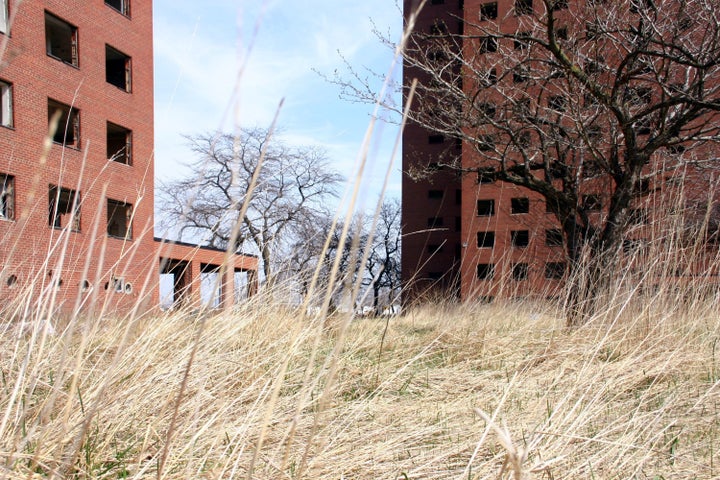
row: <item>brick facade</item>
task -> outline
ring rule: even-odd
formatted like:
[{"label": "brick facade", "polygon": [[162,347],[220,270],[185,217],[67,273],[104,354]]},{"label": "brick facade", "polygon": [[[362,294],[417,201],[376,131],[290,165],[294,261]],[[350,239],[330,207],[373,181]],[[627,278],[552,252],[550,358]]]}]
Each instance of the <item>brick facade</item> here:
[{"label": "brick facade", "polygon": [[[11,89],[12,115],[0,128],[0,175],[12,182],[10,196],[14,208],[0,219],[1,298],[10,298],[23,286],[32,285],[38,295],[54,287],[57,307],[67,309],[90,296],[102,296],[112,308],[127,309],[141,304],[147,308],[157,304],[158,244],[153,237],[154,218],[152,1],[133,0],[33,0],[20,2],[9,0],[9,27],[0,37],[4,49],[0,71],[0,82]],[[59,107],[61,111],[57,134],[47,142],[49,119]],[[242,261],[244,268],[254,269],[254,261]]]}]

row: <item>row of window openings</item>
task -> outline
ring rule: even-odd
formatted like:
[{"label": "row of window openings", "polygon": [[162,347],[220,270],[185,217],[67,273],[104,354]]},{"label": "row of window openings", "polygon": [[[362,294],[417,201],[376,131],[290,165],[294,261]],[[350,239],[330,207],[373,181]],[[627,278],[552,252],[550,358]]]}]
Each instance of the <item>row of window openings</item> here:
[{"label": "row of window openings", "polygon": [[[565,276],[566,262],[547,262],[544,266],[544,277],[547,279],[561,279]],[[512,279],[517,281],[526,280],[529,276],[530,271],[529,264],[525,263],[517,263],[512,265],[511,272]],[[495,274],[495,264],[477,264],[477,278],[481,280],[490,280],[494,278]]]},{"label": "row of window openings", "polygon": [[[586,194],[582,196],[581,206],[583,210],[590,212],[602,210],[602,201],[600,195],[596,194]],[[530,200],[526,197],[511,198],[511,214],[527,214],[530,210]],[[495,199],[484,199],[477,201],[477,216],[493,216],[495,213]],[[551,213],[554,211],[551,203],[546,202],[546,213]],[[483,178],[479,175],[479,182],[484,183]]]},{"label": "row of window openings", "polygon": [[[80,110],[48,98],[48,120],[49,128],[54,128],[52,139],[55,143],[80,149]],[[130,165],[132,161],[132,131],[126,128],[108,121],[106,127],[106,144],[108,160]],[[13,86],[6,82],[0,81],[0,125],[10,128],[14,126],[13,117]]]},{"label": "row of window openings", "polygon": [[[530,234],[528,230],[510,231],[511,246],[521,248],[529,246],[530,242]],[[545,245],[551,247],[558,247],[563,245],[563,236],[560,229],[549,229],[545,231]],[[478,248],[493,248],[495,245],[495,240],[496,236],[494,231],[477,232],[477,244]]]},{"label": "row of window openings", "polygon": [[[115,293],[120,293],[131,294],[133,291],[133,285],[129,282],[125,282],[123,278],[119,278],[113,277],[112,279],[104,284],[104,289],[108,290],[112,289]],[[54,275],[52,271],[48,271],[48,276],[50,283],[54,285],[56,289],[60,289],[64,284],[63,279]],[[10,289],[16,288],[19,284],[19,279],[17,275],[11,274],[6,278],[5,283],[6,287]],[[79,284],[79,288],[81,292],[89,292],[92,288],[92,284],[87,280],[82,280]]]},{"label": "row of window openings", "polygon": [[[479,15],[481,21],[494,20],[498,18],[498,2],[489,2],[481,5]],[[533,13],[533,0],[515,0],[513,12],[515,16],[530,15]],[[555,11],[569,8],[568,0],[555,0],[551,7]]]},{"label": "row of window openings", "polygon": [[[73,231],[81,232],[81,199],[78,191],[50,184],[48,191],[48,225],[54,228],[68,228]],[[132,239],[132,216],[133,208],[132,204],[107,198],[107,235],[114,237]],[[16,205],[15,176],[0,173],[0,220],[15,220]]]},{"label": "row of window openings", "polygon": [[[47,55],[64,62],[75,67],[79,67],[78,31],[76,27],[48,12],[45,12],[45,25],[46,51]],[[131,57],[106,44],[105,49],[105,64],[106,82],[111,84],[127,92],[131,92]],[[123,5],[123,1],[111,3],[119,3]]]}]

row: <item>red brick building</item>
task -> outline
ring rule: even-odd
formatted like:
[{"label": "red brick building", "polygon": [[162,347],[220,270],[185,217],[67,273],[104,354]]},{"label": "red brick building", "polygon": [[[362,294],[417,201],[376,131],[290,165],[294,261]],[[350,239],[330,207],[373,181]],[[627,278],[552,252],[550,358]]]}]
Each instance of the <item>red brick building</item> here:
[{"label": "red brick building", "polygon": [[[68,310],[98,301],[109,308],[125,310],[137,306],[148,308],[158,304],[158,276],[161,268],[183,278],[184,291],[193,290],[192,275],[223,263],[224,253],[180,245],[164,246],[153,238],[154,219],[152,1],[131,0],[32,0],[26,1],[0,0],[0,185],[2,189],[0,200],[0,298],[11,299],[20,292],[42,299],[43,308]],[[232,270],[256,270],[256,259],[246,257],[232,257]],[[186,267],[182,272],[174,258]]]},{"label": "red brick building", "polygon": [[[542,31],[547,5],[541,0],[428,0],[418,14],[411,54],[424,57],[425,65],[406,61],[404,76],[405,97],[414,78],[424,85],[411,106],[416,115],[431,120],[408,123],[403,138],[403,283],[410,298],[432,291],[461,298],[522,296],[528,294],[553,295],[567,274],[567,252],[557,216],[541,194],[505,181],[488,180],[475,171],[484,161],[482,143],[494,151],[499,143],[507,149],[494,157],[522,163],[520,151],[533,153],[533,143],[543,138],[542,126],[528,130],[526,138],[501,141],[485,137],[481,127],[466,121],[462,129],[478,128],[462,142],[453,139],[452,124],[445,130],[427,128],[428,124],[446,125],[439,118],[450,111],[465,112],[472,110],[490,124],[501,122],[487,119],[502,117],[503,126],[511,125],[513,115],[532,114],[543,120],[554,114],[560,126],[573,120],[562,112],[573,109],[585,112],[593,107],[586,96],[562,90],[563,73],[553,69],[552,57],[536,57],[532,83],[519,67],[511,70],[509,58],[530,58],[531,44],[522,39]],[[648,241],[657,219],[668,220],[669,204],[677,199],[672,190],[682,190],[684,204],[702,207],[715,199],[705,173],[683,169],[678,159],[688,145],[701,144],[694,155],[702,162],[716,157],[714,144],[688,141],[675,143],[652,154],[653,164],[667,165],[667,175],[638,181],[638,187],[648,191],[625,207],[633,226],[622,254],[635,255],[633,247]],[[612,58],[592,57],[604,46],[597,38],[596,22],[602,26],[604,11],[628,19],[627,34],[643,33],[642,9],[654,9],[653,2],[625,2],[556,0],[549,3],[558,22],[553,32],[563,41],[572,42],[576,52],[583,53],[582,67],[598,77],[598,59],[611,62]],[[606,216],[614,187],[611,177],[599,177],[580,183],[576,200],[591,223]],[[650,98],[666,94],[661,90],[672,83],[671,75],[649,87],[642,86],[642,75],[653,76],[652,64],[631,73],[633,81],[622,86],[636,97],[628,111],[640,114]],[[599,120],[583,130],[584,140],[577,140],[577,151],[614,148],[606,136],[613,126],[602,123],[602,114]],[[654,14],[662,28],[673,28],[672,34],[691,36],[691,22],[677,21],[685,13],[679,3],[671,7],[681,11]],[[632,124],[633,140],[646,144],[664,126]],[[685,270],[707,276],[706,256]],[[421,2],[404,0],[406,23]],[[483,90],[482,100],[459,105],[458,97],[472,97]],[[529,93],[526,104],[517,99],[524,88]],[[714,117],[708,113],[687,129]],[[694,178],[677,189],[680,178]],[[714,72],[707,82],[717,81]],[[433,63],[440,67],[430,74]],[[446,94],[454,88],[459,94]],[[527,105],[528,111],[516,108]]]}]

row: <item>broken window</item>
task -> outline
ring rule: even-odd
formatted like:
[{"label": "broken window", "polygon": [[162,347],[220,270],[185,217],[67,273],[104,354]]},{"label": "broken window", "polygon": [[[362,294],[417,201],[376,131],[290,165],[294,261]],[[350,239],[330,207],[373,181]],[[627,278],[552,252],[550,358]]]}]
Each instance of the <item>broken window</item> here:
[{"label": "broken window", "polygon": [[106,68],[106,81],[111,84],[127,92],[131,92],[131,57],[107,45],[106,46],[106,60],[105,64]]},{"label": "broken window", "polygon": [[76,109],[56,101],[48,99],[48,112],[49,130],[52,135],[53,141],[67,146],[80,147],[80,130],[79,111]]},{"label": "broken window", "polygon": [[491,53],[497,51],[498,41],[497,37],[493,36],[485,36],[480,38],[479,53]]},{"label": "broken window", "polygon": [[531,15],[533,12],[533,4],[532,0],[515,0],[515,4],[514,11],[516,16],[527,15]]},{"label": "broken window", "polygon": [[13,127],[13,104],[12,85],[4,81],[0,81],[0,125],[7,127]]},{"label": "broken window", "polygon": [[13,220],[15,216],[15,205],[14,182],[14,177],[6,174],[0,174],[0,219],[7,220]]},{"label": "broken window", "polygon": [[523,50],[527,49],[530,45],[531,32],[527,31],[518,32],[515,37],[513,42],[515,50]]},{"label": "broken window", "polygon": [[556,11],[569,8],[568,1],[569,0],[555,0],[553,4],[551,1],[552,5],[552,10]]},{"label": "broken window", "polygon": [[566,108],[567,100],[565,96],[561,95],[553,95],[555,96],[550,96],[548,100],[548,104],[549,108],[558,112],[563,112]]},{"label": "broken window", "polygon": [[9,16],[8,13],[8,0],[0,0],[0,33],[7,33],[9,28],[8,21]]},{"label": "broken window", "polygon": [[107,159],[113,161],[131,166],[132,156],[132,131],[120,126],[107,121]]},{"label": "broken window", "polygon": [[50,185],[48,198],[49,202],[49,226],[56,228],[64,228],[69,227],[74,231],[80,231],[80,198],[76,191],[54,185]]},{"label": "broken window", "polygon": [[512,276],[513,280],[518,281],[526,280],[528,278],[529,270],[529,265],[526,263],[517,263],[512,265]]},{"label": "broken window", "polygon": [[105,4],[116,10],[122,14],[126,16],[130,16],[130,0],[105,0]]},{"label": "broken window", "polygon": [[76,27],[57,17],[45,11],[45,29],[46,53],[50,56],[71,65],[78,67],[79,63],[78,56],[78,32]]},{"label": "broken window", "polygon": [[494,264],[478,264],[477,269],[477,278],[483,280],[488,280],[493,278],[494,274]]},{"label": "broken window", "polygon": [[478,248],[493,248],[495,243],[495,231],[484,231],[477,233],[477,244]]},{"label": "broken window", "polygon": [[498,6],[497,2],[489,2],[481,5],[480,10],[480,20],[482,21],[489,20],[493,20],[497,18],[498,14]]},{"label": "broken window", "polygon": [[107,201],[107,232],[109,236],[120,238],[131,239],[132,237],[132,205],[128,203],[109,199]]},{"label": "broken window", "polygon": [[559,229],[546,229],[545,232],[545,245],[551,247],[559,247],[563,245],[563,232]]},{"label": "broken window", "polygon": [[529,198],[525,197],[517,197],[515,198],[511,198],[511,214],[525,214],[529,213],[530,204],[529,202]]},{"label": "broken window", "polygon": [[444,191],[442,190],[429,190],[428,193],[428,198],[431,199],[442,199],[444,195]]},{"label": "broken window", "polygon": [[563,262],[549,262],[545,264],[545,278],[550,279],[561,279],[565,274],[566,264]]},{"label": "broken window", "polygon": [[444,143],[444,136],[442,135],[434,134],[428,136],[428,143],[431,144],[439,144]]},{"label": "broken window", "polygon": [[527,247],[529,244],[529,230],[521,230],[519,231],[511,231],[511,243],[513,247]]},{"label": "broken window", "polygon": [[487,199],[483,200],[477,200],[477,216],[490,216],[494,215],[494,207],[495,203],[494,199]]}]

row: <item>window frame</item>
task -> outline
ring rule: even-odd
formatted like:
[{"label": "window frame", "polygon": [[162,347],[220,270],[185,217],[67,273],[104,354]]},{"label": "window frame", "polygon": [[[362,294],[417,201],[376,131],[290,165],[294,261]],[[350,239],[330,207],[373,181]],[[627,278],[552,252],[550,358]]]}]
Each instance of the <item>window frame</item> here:
[{"label": "window frame", "polygon": [[[62,111],[55,131],[52,137],[53,142],[62,146],[79,150],[81,148],[80,127],[80,110],[70,105],[65,104],[48,97],[48,124],[50,128],[54,116],[58,109]],[[72,136],[72,142],[67,142],[70,132]]]},{"label": "window frame", "polygon": [[121,6],[119,10],[115,5],[111,4],[108,0],[105,0],[104,2],[106,6],[126,17],[131,18],[131,4],[130,0],[118,0]]},{"label": "window frame", "polygon": [[[75,190],[57,185],[49,184],[48,195],[48,224],[51,228],[64,230],[68,229],[73,232],[81,232],[81,197],[79,192]],[[63,216],[69,215],[68,223],[63,221]]]},{"label": "window frame", "polygon": [[[132,138],[133,134],[132,130],[115,123],[108,121],[106,123],[106,156],[108,160],[125,165],[132,166],[133,162],[133,142]],[[118,154],[123,148],[117,150],[113,153],[114,148],[111,147],[111,127],[115,132],[119,136],[124,134],[125,138],[124,145],[124,153]],[[124,161],[120,159],[124,157]]]},{"label": "window frame", "polygon": [[[490,217],[495,215],[495,199],[478,199],[476,205],[476,215],[483,217]],[[485,203],[486,201],[489,208],[484,208],[482,211],[485,212],[490,212],[488,213],[481,213],[481,206],[481,202]]]},{"label": "window frame", "polygon": [[[45,9],[45,48],[47,56],[60,61],[65,64],[76,68],[80,68],[79,55],[79,34],[77,26],[72,24]],[[52,37],[51,35],[53,29],[66,29],[70,33],[69,38],[70,54],[66,57],[57,55],[57,49],[52,48],[53,44],[51,41]]]},{"label": "window frame", "polygon": [[4,173],[0,173],[0,220],[11,221],[15,220],[15,177],[12,175]]},{"label": "window frame", "polygon": [[0,79],[0,126],[8,128],[14,128],[13,88],[13,84],[9,82]]},{"label": "window frame", "polygon": [[[112,46],[108,44],[105,44],[105,59],[106,83],[114,86],[123,91],[130,93],[132,92],[132,57]],[[124,81],[122,85],[113,81],[110,77],[110,67],[111,61],[123,62],[123,74]],[[110,57],[111,54],[113,58]]]},{"label": "window frame", "polygon": [[[107,207],[106,212],[107,216],[106,221],[106,229],[108,237],[121,239],[124,240],[132,240],[133,236],[133,227],[132,223],[134,210],[132,204],[123,201],[107,198],[106,205]],[[124,227],[125,233],[121,235],[111,231],[111,221],[116,218],[120,218],[124,216],[125,222]],[[117,210],[124,211],[124,215],[116,216]],[[119,225],[118,228],[123,227]]]}]

